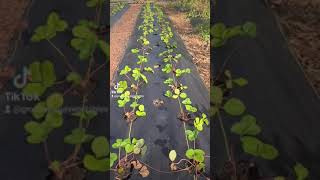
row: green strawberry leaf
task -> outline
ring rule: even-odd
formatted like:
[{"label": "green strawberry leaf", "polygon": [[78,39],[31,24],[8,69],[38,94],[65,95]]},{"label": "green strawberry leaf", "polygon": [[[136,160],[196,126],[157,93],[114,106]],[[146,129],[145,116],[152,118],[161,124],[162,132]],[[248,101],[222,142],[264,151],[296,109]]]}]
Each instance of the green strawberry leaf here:
[{"label": "green strawberry leaf", "polygon": [[67,77],[66,79],[68,82],[72,82],[74,84],[79,85],[81,83],[82,79],[80,75],[81,74],[79,74],[75,72],[70,72]]},{"label": "green strawberry leaf", "polygon": [[38,103],[34,106],[32,110],[32,114],[35,119],[40,119],[44,117],[47,111],[46,103],[44,102],[40,102]]},{"label": "green strawberry leaf", "polygon": [[309,172],[307,168],[304,167],[301,163],[297,163],[294,167],[295,175],[296,173],[297,180],[303,180],[307,179],[308,175],[309,177]]},{"label": "green strawberry leaf", "polygon": [[75,145],[84,143],[89,141],[93,139],[94,137],[94,136],[86,134],[85,129],[81,128],[75,128],[77,129],[73,129],[71,134],[67,135],[64,139],[64,141],[65,143]]},{"label": "green strawberry leaf", "polygon": [[63,95],[59,93],[55,93],[51,95],[47,98],[46,103],[48,108],[51,109],[58,109],[62,106],[64,101],[63,96]]},{"label": "green strawberry leaf", "polygon": [[240,115],[244,112],[246,108],[244,104],[243,105],[242,101],[236,98],[232,98],[230,99],[224,104],[223,108],[225,111],[227,113],[233,116],[238,116]]},{"label": "green strawberry leaf", "polygon": [[241,136],[246,135],[256,135],[260,133],[261,132],[261,128],[256,124],[256,118],[254,116],[250,115],[245,115],[241,120],[240,122],[236,123],[232,126],[231,131],[232,132]]},{"label": "green strawberry leaf", "polygon": [[107,172],[110,168],[110,159],[106,158],[102,159],[97,159],[92,155],[86,154],[83,160],[84,167],[90,171],[97,172]]},{"label": "green strawberry leaf", "polygon": [[52,128],[57,128],[62,126],[63,122],[63,120],[62,113],[57,111],[49,111],[46,116],[45,120],[48,125]]},{"label": "green strawberry leaf", "polygon": [[109,146],[108,142],[106,138],[102,136],[98,136],[100,137],[96,137],[93,141],[91,145],[91,148],[97,158],[101,158],[107,156],[109,153]]}]

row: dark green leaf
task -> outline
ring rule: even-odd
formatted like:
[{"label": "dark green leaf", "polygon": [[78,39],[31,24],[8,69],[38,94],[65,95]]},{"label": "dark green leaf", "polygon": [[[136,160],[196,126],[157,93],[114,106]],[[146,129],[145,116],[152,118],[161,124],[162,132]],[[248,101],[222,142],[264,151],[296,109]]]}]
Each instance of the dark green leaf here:
[{"label": "dark green leaf", "polygon": [[48,108],[51,109],[56,109],[60,108],[63,104],[64,101],[63,96],[63,95],[59,93],[55,93],[51,95],[47,98],[46,103]]},{"label": "dark green leaf", "polygon": [[232,98],[228,100],[224,105],[223,109],[229,114],[233,116],[238,116],[242,114],[245,110],[246,108],[244,104],[243,105],[242,101],[236,98]]},{"label": "dark green leaf", "polygon": [[92,150],[95,154],[96,157],[99,158],[107,156],[109,153],[109,146],[108,142],[106,138],[102,136],[98,137],[96,137],[93,141],[91,145]]}]

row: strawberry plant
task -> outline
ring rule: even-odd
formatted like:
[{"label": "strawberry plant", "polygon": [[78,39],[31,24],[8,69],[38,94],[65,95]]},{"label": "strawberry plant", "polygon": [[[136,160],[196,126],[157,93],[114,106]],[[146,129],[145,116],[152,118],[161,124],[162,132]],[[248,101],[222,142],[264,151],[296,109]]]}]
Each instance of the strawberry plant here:
[{"label": "strawberry plant", "polygon": [[[105,36],[100,30],[101,9],[105,0],[87,0],[87,6],[98,9],[94,20],[80,20],[78,24],[72,27],[72,34],[74,37],[70,43],[71,47],[79,53],[79,63],[88,63],[88,67],[85,73],[81,74],[79,70],[72,66],[66,54],[54,43],[56,36],[69,33],[68,31],[71,26],[67,21],[56,12],[52,12],[48,15],[46,23],[37,27],[34,32],[30,40],[34,43],[45,41],[61,56],[67,68],[66,73],[62,80],[57,80],[62,76],[57,76],[55,68],[56,61],[48,60],[39,60],[29,64],[29,76],[27,84],[22,91],[25,95],[34,95],[42,99],[33,106],[31,115],[33,119],[25,123],[24,128],[27,134],[26,141],[31,144],[42,144],[44,149],[49,171],[53,174],[54,179],[62,180],[68,175],[75,176],[76,172],[79,177],[85,177],[84,170],[80,175],[78,170],[85,168],[91,171],[105,171],[110,169],[110,164],[116,160],[115,155],[109,152],[109,144],[106,137],[95,135],[87,131],[91,121],[96,118],[98,112],[86,108],[86,105],[90,99],[89,94],[94,93],[94,83],[93,76],[107,64],[97,64],[96,55],[100,51],[105,55],[106,60],[108,56],[108,46],[105,40]],[[70,118],[77,121],[79,124],[64,135],[63,143],[73,146],[73,152],[68,155],[64,160],[54,158],[50,156],[49,142],[49,138],[56,129],[62,128],[66,116],[61,109],[64,107],[66,96],[71,92],[82,100],[82,106],[80,110],[70,114]],[[91,152],[82,157],[80,152],[87,143],[91,144],[92,154]],[[57,91],[57,89],[62,89],[68,87],[62,92]],[[82,62],[82,60],[89,60],[89,62]],[[61,86],[61,88],[56,87]]]}]

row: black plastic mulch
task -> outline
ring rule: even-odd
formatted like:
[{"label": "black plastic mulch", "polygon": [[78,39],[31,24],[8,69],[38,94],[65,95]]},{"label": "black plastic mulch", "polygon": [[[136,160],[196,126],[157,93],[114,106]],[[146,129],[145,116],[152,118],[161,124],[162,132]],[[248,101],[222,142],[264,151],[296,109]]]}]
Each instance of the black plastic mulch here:
[{"label": "black plastic mulch", "polygon": [[[1,110],[0,117],[1,121],[0,132],[0,141],[1,145],[0,152],[2,155],[0,159],[1,164],[0,173],[2,180],[45,180],[49,173],[47,167],[42,145],[30,145],[25,142],[26,134],[24,130],[24,123],[33,119],[30,113],[23,114],[17,111],[26,110],[22,108],[32,108],[36,101],[30,102],[21,99],[21,90],[13,87],[12,82],[4,93],[2,91],[0,104]],[[29,22],[28,29],[24,32],[15,56],[9,62],[19,70],[36,60],[40,60],[50,59],[54,64],[58,80],[62,80],[67,74],[67,68],[64,64],[61,57],[47,42],[31,43],[30,40],[32,33],[37,26],[45,23],[46,19],[50,12],[55,11],[64,19],[69,23],[68,33],[58,33],[56,37],[52,40],[66,55],[70,59],[70,63],[80,72],[84,73],[88,66],[88,62],[79,62],[77,53],[69,45],[72,38],[71,27],[77,24],[78,20],[87,18],[93,19],[95,14],[95,10],[85,6],[86,0],[59,1],[51,0],[44,1],[36,0],[31,6],[31,10],[28,20]],[[102,112],[96,118],[89,128],[88,132],[98,135],[108,136],[108,123],[107,119],[108,115],[107,109],[108,105],[109,97],[106,91],[109,80],[106,71],[103,69],[96,73],[95,77],[96,87],[93,94],[89,95],[89,108],[94,107],[100,107]],[[49,147],[51,158],[58,160],[63,160],[73,151],[72,146],[63,144],[63,137],[75,127],[77,127],[77,120],[68,115],[64,115],[64,125],[62,128],[55,130],[49,138]],[[65,99],[64,107],[68,108],[81,107],[81,98],[68,95]],[[93,174],[89,173],[86,180],[90,180],[107,179],[106,174]],[[96,64],[103,64],[107,59],[99,52],[96,57]],[[57,88],[51,88],[46,94],[53,92],[63,92],[68,87],[59,87]],[[20,100],[14,100],[11,98],[7,97],[6,93],[15,93],[20,96]],[[108,5],[101,21],[106,25],[108,18],[107,9]]]},{"label": "black plastic mulch", "polygon": [[[276,176],[280,175],[287,176],[294,178],[292,167],[298,162],[302,163],[310,172],[309,179],[320,179],[320,157],[319,153],[320,147],[320,133],[319,129],[320,125],[320,104],[319,99],[307,81],[302,70],[295,59],[290,53],[287,45],[276,24],[275,19],[272,15],[271,10],[262,0],[243,0],[239,1],[227,0],[222,1],[218,1],[215,8],[215,22],[222,22],[230,26],[242,24],[246,21],[252,21],[257,23],[257,38],[253,40],[242,38],[230,41],[225,47],[213,51],[213,64],[217,65],[213,69],[214,74],[218,71],[224,61],[236,47],[239,51],[233,56],[228,66],[231,70],[235,77],[240,76],[246,77],[249,82],[248,86],[239,90],[235,90],[233,96],[241,98],[247,106],[248,112],[256,116],[258,123],[262,128],[262,139],[278,148],[280,155],[276,160],[270,161],[254,158],[243,153],[240,144],[236,144],[238,147],[235,152],[236,158],[251,160],[258,162],[260,171],[263,176]],[[221,132],[219,126],[214,126],[212,143],[214,159],[214,166],[216,172],[221,169],[226,158],[223,146]],[[228,129],[234,121],[232,118],[225,118],[224,121]],[[233,135],[231,142],[238,142],[239,137]]]},{"label": "black plastic mulch", "polygon": [[[147,67],[152,67],[157,64],[161,64],[161,68],[155,69],[155,74],[146,74],[148,79],[149,83],[141,88],[139,94],[145,96],[139,101],[145,105],[147,116],[143,118],[138,118],[133,124],[131,137],[144,138],[148,149],[147,153],[141,160],[151,166],[159,170],[166,171],[170,171],[168,155],[170,150],[175,149],[182,158],[187,148],[184,134],[183,125],[178,119],[179,105],[177,101],[168,98],[164,96],[165,91],[169,88],[162,82],[171,75],[166,74],[161,71],[164,64],[158,54],[162,52],[166,49],[160,39],[160,34],[149,35],[150,44],[155,45],[160,43],[160,46],[154,46],[152,52],[148,55],[149,62],[143,65]],[[193,73],[185,75],[181,78],[183,84],[188,86],[187,93],[194,105],[198,108],[198,112],[203,112],[207,114],[209,103],[209,93],[202,82],[194,64],[189,55],[181,40],[176,34],[174,38],[179,48],[178,53],[182,53],[183,57],[180,61],[180,68],[190,68]],[[111,120],[110,125],[111,129],[110,134],[112,143],[118,138],[126,139],[128,135],[129,127],[127,123],[123,118],[123,109],[117,107],[117,98],[110,97],[110,112]],[[131,53],[131,49],[138,47],[139,43],[136,42],[140,35],[140,31],[136,28],[135,32],[129,41],[127,50],[123,59],[119,66],[121,70],[126,64],[132,68],[137,67],[136,63],[137,61],[135,55]],[[182,180],[193,179],[193,176],[184,172],[173,174],[160,173],[149,168],[150,174],[147,179],[157,180],[164,179],[176,180],[180,179]],[[204,132],[200,133],[196,146],[204,149],[206,153],[210,152],[209,140],[210,136],[210,128],[205,128]],[[160,99],[164,101],[164,105],[158,108],[153,105],[154,99]],[[124,79],[122,77],[118,77],[118,71],[113,82],[117,82]],[[142,21],[141,14],[137,21],[137,27]],[[208,173],[210,169],[209,158],[206,164]],[[138,175],[134,175],[131,179],[143,179]],[[155,17],[155,24],[158,28],[157,20]]]}]

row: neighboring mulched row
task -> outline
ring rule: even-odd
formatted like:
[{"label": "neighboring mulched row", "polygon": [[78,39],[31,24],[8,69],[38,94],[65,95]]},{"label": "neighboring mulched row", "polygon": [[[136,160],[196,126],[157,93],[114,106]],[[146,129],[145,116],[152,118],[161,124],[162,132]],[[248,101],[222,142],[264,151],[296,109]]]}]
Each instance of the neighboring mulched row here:
[{"label": "neighboring mulched row", "polygon": [[319,55],[320,51],[320,44],[319,40],[320,36],[320,0],[307,0],[303,1],[295,0],[272,0],[271,3],[273,9],[279,17],[279,20],[282,27],[284,33],[288,39],[289,46],[293,51],[303,68],[315,89],[320,95],[320,59]]}]

